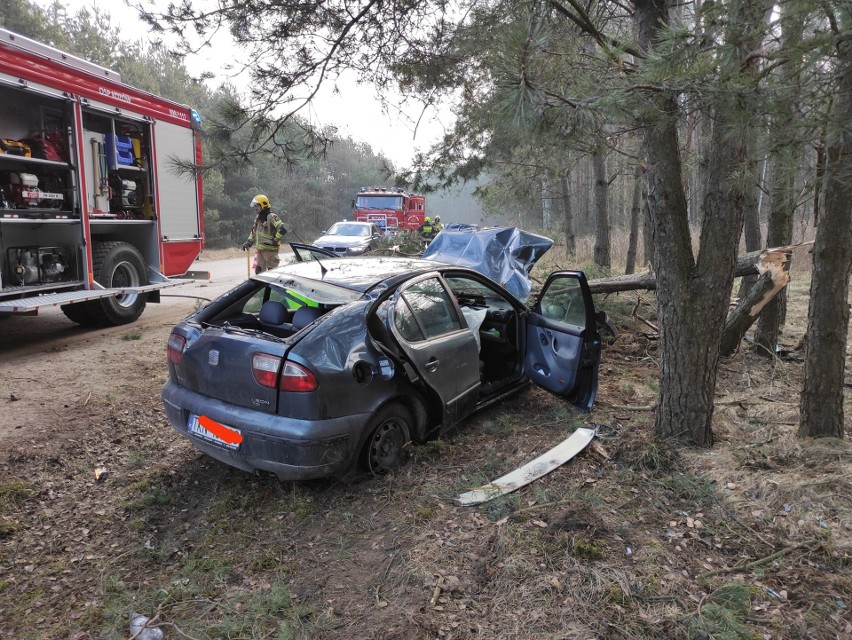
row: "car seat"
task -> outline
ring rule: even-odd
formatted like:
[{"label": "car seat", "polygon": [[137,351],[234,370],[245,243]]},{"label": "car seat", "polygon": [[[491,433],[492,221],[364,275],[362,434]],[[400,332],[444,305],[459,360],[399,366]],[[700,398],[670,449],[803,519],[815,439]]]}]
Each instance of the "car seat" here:
[{"label": "car seat", "polygon": [[295,311],[292,322],[292,325],[295,330],[299,330],[312,323],[321,315],[320,310],[316,307],[303,306]]},{"label": "car seat", "polygon": [[287,307],[281,302],[273,300],[267,300],[261,307],[258,318],[264,331],[273,335],[280,337],[286,337],[290,335],[294,332],[294,326],[288,322],[289,314]]}]

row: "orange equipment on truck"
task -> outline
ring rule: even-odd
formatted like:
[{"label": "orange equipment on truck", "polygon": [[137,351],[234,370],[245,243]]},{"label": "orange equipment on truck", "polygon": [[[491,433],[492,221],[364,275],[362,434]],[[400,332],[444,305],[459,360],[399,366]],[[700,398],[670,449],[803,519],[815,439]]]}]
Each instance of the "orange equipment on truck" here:
[{"label": "orange equipment on truck", "polygon": [[118,73],[0,28],[0,315],[35,314],[43,307],[59,305],[67,317],[80,324],[123,324],[136,320],[148,302],[159,302],[161,289],[189,281],[172,279],[186,274],[203,247],[202,185],[200,171],[190,177],[175,170],[174,157],[193,167],[201,164],[200,118],[193,109],[123,84]]}]

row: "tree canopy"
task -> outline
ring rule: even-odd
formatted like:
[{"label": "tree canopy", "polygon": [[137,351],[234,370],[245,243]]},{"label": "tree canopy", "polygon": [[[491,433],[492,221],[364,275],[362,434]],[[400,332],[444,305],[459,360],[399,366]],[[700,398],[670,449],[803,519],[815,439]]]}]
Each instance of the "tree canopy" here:
[{"label": "tree canopy", "polygon": [[[362,142],[338,135],[330,129],[320,133],[327,144],[325,155],[307,153],[307,148],[285,159],[271,151],[274,144],[259,148],[265,158],[249,157],[249,162],[229,162],[226,170],[212,164],[205,170],[205,233],[208,247],[240,246],[248,230],[253,214],[248,204],[256,193],[267,194],[275,209],[283,214],[293,235],[309,243],[333,222],[348,215],[353,194],[363,185],[387,183],[393,170],[390,161]],[[129,40],[115,28],[108,13],[85,9],[72,14],[58,1],[45,10],[27,0],[11,0],[0,7],[0,26],[115,70],[127,84],[193,107],[201,114],[204,123],[203,156],[215,160],[230,151],[219,147],[223,132],[243,147],[251,143],[244,131],[231,130],[225,121],[228,114],[241,109],[241,98],[233,87],[224,84],[212,90],[202,79],[192,77],[180,55],[141,39]],[[281,135],[296,139],[305,134],[297,118],[281,128]]]}]

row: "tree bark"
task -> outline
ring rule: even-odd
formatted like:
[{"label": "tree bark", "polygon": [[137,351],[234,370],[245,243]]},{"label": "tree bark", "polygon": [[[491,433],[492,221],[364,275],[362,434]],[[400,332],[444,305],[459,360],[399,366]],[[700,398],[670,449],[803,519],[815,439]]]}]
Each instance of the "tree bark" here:
[{"label": "tree bark", "polygon": [[[792,243],[794,217],[797,201],[795,183],[801,154],[800,145],[795,142],[798,106],[797,99],[799,88],[799,60],[793,57],[780,69],[781,97],[779,103],[780,111],[775,118],[774,129],[777,146],[770,152],[772,181],[770,188],[770,206],[767,225],[767,246],[777,246]],[[770,357],[776,353],[778,337],[786,319],[787,290],[783,289],[766,307],[760,315],[755,333],[756,353]],[[781,25],[784,50],[794,57],[801,41],[804,21],[786,5],[782,10]]]},{"label": "tree bark", "polygon": [[545,230],[552,230],[554,201],[551,191],[551,180],[549,176],[541,179],[541,198],[542,220],[542,228]]},{"label": "tree bark", "polygon": [[831,133],[825,156],[826,188],[824,206],[820,216],[814,247],[803,391],[801,395],[799,437],[844,437],[843,387],[849,316],[848,290],[852,257],[852,156],[852,130],[848,125],[852,117],[852,32],[852,15],[843,15],[840,20],[841,31],[837,36],[838,70],[838,90],[835,97],[833,119],[829,126]]},{"label": "tree bark", "polygon": [[611,268],[611,248],[608,206],[609,183],[606,168],[606,157],[605,148],[601,143],[595,149],[592,155],[595,189],[596,242],[594,249],[594,264],[607,268]]},{"label": "tree bark", "polygon": [[569,174],[567,171],[561,178],[561,195],[563,211],[563,219],[566,251],[569,256],[576,256],[576,237],[574,229],[574,221],[570,195],[569,182]]},{"label": "tree bark", "polygon": [[[688,223],[688,210],[683,184],[677,126],[679,107],[676,93],[661,92],[648,98],[655,111],[644,115],[643,142],[648,178],[648,197],[656,249],[654,261],[658,282],[657,305],[660,324],[660,393],[654,429],[655,437],[661,440],[685,437],[697,444],[709,446],[713,440],[710,425],[715,376],[715,363],[712,354],[717,352],[717,345],[708,344],[706,333],[698,316],[694,290],[689,284],[695,268]],[[636,0],[635,5],[640,48],[650,50],[659,32],[667,22],[668,3],[663,0]]]},{"label": "tree bark", "polygon": [[649,203],[648,199],[647,178],[646,172],[643,167],[642,192],[642,216],[643,232],[642,236],[643,244],[643,253],[644,265],[653,267],[655,250],[654,232]]},{"label": "tree bark", "polygon": [[[645,95],[653,109],[643,113],[644,148],[648,169],[649,199],[656,243],[657,303],[660,326],[660,394],[654,432],[658,440],[680,438],[701,446],[710,446],[714,442],[711,427],[720,341],[732,284],[739,236],[742,229],[743,212],[742,171],[748,164],[747,150],[738,133],[737,122],[750,115],[747,89],[735,90],[732,81],[730,94],[718,96],[708,162],[707,191],[703,201],[702,224],[698,260],[693,257],[678,140],[678,117],[681,109],[677,94],[665,90]],[[734,10],[725,41],[734,46],[725,67],[728,74],[741,80],[747,54],[746,37],[762,17],[762,0],[747,0]],[[667,21],[669,4],[664,0],[634,0],[640,48],[649,50]]]},{"label": "tree bark", "polygon": [[630,228],[625,273],[630,274],[634,273],[636,266],[636,259],[638,240],[639,221],[641,208],[642,182],[643,175],[642,174],[641,166],[637,166],[634,172],[634,182],[632,200],[630,212]]}]

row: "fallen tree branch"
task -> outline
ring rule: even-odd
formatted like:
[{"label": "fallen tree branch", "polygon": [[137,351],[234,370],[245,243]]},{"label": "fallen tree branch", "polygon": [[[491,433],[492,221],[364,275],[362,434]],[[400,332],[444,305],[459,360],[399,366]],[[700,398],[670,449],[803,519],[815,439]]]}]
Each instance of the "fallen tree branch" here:
[{"label": "fallen tree branch", "polygon": [[647,326],[651,328],[654,332],[659,333],[659,328],[647,320],[640,316],[637,312],[639,307],[641,303],[641,298],[637,296],[637,302],[633,309],[631,314],[634,320],[644,323]]},{"label": "fallen tree branch", "polygon": [[[642,289],[649,290],[656,290],[656,277],[654,273],[647,272],[642,274],[631,274],[590,280],[588,284],[593,294],[610,293]],[[751,252],[738,257],[734,273],[735,277],[741,277],[749,275],[759,275],[758,264],[762,256],[772,254],[777,252],[786,255],[796,248],[812,244],[811,241],[788,246],[773,248]]]},{"label": "fallen tree branch", "polygon": [[635,411],[654,411],[657,405],[639,405],[635,406],[627,405],[619,405],[610,403],[603,401],[598,401],[598,406],[605,406],[616,410]]},{"label": "fallen tree branch", "polygon": [[715,570],[702,573],[697,576],[697,579],[702,580],[713,576],[749,570],[766,564],[792,552],[804,548],[808,546],[804,544],[798,544],[784,548],[772,554],[745,564],[740,566],[722,568]]}]

